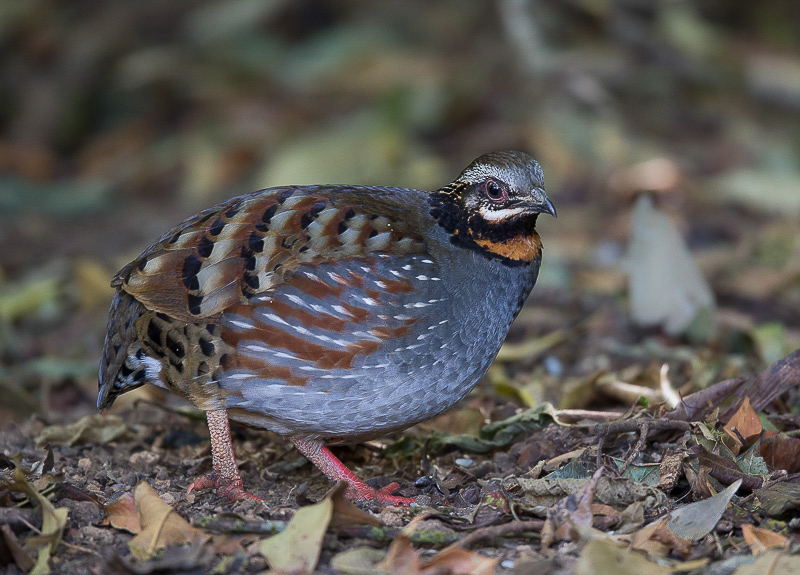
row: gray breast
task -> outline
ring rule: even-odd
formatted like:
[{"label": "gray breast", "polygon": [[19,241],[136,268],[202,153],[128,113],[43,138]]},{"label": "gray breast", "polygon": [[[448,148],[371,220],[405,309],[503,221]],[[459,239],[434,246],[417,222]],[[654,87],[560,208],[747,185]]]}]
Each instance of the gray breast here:
[{"label": "gray breast", "polygon": [[[236,351],[245,359],[249,369],[230,369],[223,374],[220,386],[230,394],[224,399],[232,417],[285,434],[300,434],[326,438],[369,438],[401,429],[440,413],[464,397],[488,368],[503,341],[514,318],[533,285],[538,267],[530,266],[512,268],[468,250],[433,241],[428,255],[381,255],[375,258],[339,261],[299,270],[334,288],[338,285],[345,289],[331,294],[321,289],[316,298],[289,285],[264,296],[250,316],[223,315],[223,326],[253,334],[239,339]],[[266,345],[258,335],[270,331],[272,344]],[[309,313],[285,313],[290,306]],[[277,331],[285,337],[273,337]]]}]

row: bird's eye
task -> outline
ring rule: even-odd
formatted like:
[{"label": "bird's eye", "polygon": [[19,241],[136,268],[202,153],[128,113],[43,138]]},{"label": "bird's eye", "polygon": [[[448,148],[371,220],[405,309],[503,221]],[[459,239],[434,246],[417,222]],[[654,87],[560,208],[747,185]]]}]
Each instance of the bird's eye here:
[{"label": "bird's eye", "polygon": [[487,197],[494,202],[498,202],[506,199],[506,195],[503,188],[496,181],[492,180],[488,180],[485,185],[485,192]]}]

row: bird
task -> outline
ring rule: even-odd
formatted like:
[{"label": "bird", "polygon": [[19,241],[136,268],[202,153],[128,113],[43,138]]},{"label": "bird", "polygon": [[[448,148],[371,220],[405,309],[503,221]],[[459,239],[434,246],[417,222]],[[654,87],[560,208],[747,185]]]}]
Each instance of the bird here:
[{"label": "bird", "polygon": [[148,383],[169,390],[205,412],[210,436],[213,471],[194,480],[188,491],[215,488],[217,494],[233,501],[257,496],[245,491],[233,451],[229,420],[285,435],[328,479],[347,483],[345,495],[353,501],[389,505],[410,505],[415,499],[396,495],[397,482],[378,490],[363,482],[327,449],[332,444],[364,442],[391,434],[438,415],[464,398],[489,368],[536,281],[542,258],[542,243],[535,226],[540,213],[557,214],[545,191],[540,163],[523,152],[507,150],[484,154],[469,164],[453,182],[431,191],[404,188],[349,185],[279,186],[232,198],[190,217],[164,235],[112,277],[113,295],[99,370],[98,410],[108,409],[119,395]]}]

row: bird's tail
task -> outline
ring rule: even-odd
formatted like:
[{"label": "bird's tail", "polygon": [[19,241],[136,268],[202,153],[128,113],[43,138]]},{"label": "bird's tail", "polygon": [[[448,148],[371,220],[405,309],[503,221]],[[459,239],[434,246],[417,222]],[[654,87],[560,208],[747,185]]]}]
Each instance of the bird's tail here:
[{"label": "bird's tail", "polygon": [[143,305],[130,295],[123,291],[117,291],[112,301],[106,332],[104,347],[99,368],[99,388],[97,406],[99,410],[110,407],[118,395],[139,387],[145,383],[146,373],[146,366],[143,362],[144,353],[136,338],[136,322],[146,310]]}]

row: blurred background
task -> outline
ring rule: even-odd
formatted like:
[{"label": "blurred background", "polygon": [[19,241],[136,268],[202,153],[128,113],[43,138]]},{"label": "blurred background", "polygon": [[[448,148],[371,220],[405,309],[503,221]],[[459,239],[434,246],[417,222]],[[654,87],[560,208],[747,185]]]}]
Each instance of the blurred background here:
[{"label": "blurred background", "polygon": [[277,184],[356,183],[434,188],[449,182],[475,157],[493,149],[514,148],[533,154],[542,164],[559,219],[541,218],[538,226],[545,248],[541,278],[482,391],[526,406],[548,399],[572,408],[607,403],[602,384],[619,381],[651,385],[666,362],[674,385],[686,391],[732,376],[752,374],[800,344],[800,4],[791,0],[737,1],[641,0],[345,1],[297,0],[77,1],[30,0],[0,2],[0,396],[0,430],[33,414],[50,421],[73,420],[94,410],[97,369],[114,273],[175,223],[225,198]]}]

